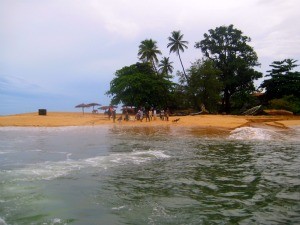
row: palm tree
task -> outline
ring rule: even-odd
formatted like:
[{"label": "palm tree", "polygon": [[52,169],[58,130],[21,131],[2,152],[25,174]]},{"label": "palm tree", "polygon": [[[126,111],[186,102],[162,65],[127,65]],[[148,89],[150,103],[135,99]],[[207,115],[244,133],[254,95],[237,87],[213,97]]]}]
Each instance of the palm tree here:
[{"label": "palm tree", "polygon": [[168,77],[169,73],[172,73],[174,68],[173,69],[173,65],[172,67],[173,62],[170,62],[169,57],[163,57],[161,61],[160,59],[160,64],[158,65],[159,67],[159,71],[160,71],[162,75],[166,75],[166,77]]},{"label": "palm tree", "polygon": [[153,39],[147,39],[143,41],[142,41],[140,45],[139,44],[139,49],[138,53],[139,59],[143,61],[144,62],[150,62],[157,74],[157,68],[156,70],[155,64],[158,63],[157,54],[161,54],[161,52],[158,48],[156,44],[157,44],[157,42],[152,40]]},{"label": "palm tree", "polygon": [[185,49],[189,48],[187,46],[188,43],[189,42],[181,40],[183,39],[183,33],[182,35],[180,30],[178,31],[174,31],[172,32],[170,37],[168,37],[169,43],[167,46],[169,48],[170,46],[170,53],[173,52],[175,52],[179,57],[181,65],[183,69],[183,72],[187,82],[188,82],[188,79],[183,65],[182,62],[180,54],[180,51],[184,52],[184,47]]}]

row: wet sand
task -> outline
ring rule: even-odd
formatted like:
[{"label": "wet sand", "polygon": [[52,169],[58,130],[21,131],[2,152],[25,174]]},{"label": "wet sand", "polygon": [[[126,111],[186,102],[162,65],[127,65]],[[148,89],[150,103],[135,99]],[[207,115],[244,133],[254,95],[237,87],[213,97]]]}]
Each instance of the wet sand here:
[{"label": "wet sand", "polygon": [[[280,116],[246,116],[224,115],[207,115],[185,116],[171,116],[168,121],[163,121],[158,118],[149,122],[144,119],[142,122],[138,121],[118,121],[117,119],[122,115],[118,115],[115,124],[112,119],[108,119],[107,115],[86,113],[85,114],[74,112],[48,112],[46,116],[41,116],[36,113],[28,113],[4,116],[0,116],[0,126],[4,126],[41,127],[77,126],[105,125],[114,124],[122,126],[157,126],[196,127],[219,128],[232,129],[245,126],[269,126],[281,128],[286,128],[296,126],[300,126],[300,116],[292,116],[288,115]],[[179,122],[172,122],[178,118]]]}]

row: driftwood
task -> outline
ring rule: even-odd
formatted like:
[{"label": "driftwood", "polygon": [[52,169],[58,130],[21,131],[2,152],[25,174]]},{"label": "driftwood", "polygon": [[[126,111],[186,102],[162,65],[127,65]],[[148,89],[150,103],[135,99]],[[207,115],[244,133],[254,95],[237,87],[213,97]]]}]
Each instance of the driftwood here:
[{"label": "driftwood", "polygon": [[261,108],[261,105],[257,106],[254,107],[249,109],[242,113],[244,115],[254,115],[258,113]]},{"label": "driftwood", "polygon": [[293,115],[293,112],[285,110],[281,110],[272,109],[268,110],[264,110],[265,113],[271,115]]},{"label": "driftwood", "polygon": [[190,113],[190,115],[194,116],[195,115],[200,115],[203,114],[201,115],[205,114],[209,114],[209,113],[208,109],[207,111],[204,104],[202,104],[201,107],[201,111],[199,112],[194,113]]}]

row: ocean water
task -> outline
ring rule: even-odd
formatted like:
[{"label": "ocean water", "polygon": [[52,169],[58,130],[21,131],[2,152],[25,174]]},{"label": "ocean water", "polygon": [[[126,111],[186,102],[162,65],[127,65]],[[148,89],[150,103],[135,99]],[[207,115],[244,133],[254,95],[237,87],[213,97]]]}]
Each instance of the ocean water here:
[{"label": "ocean water", "polygon": [[236,129],[231,132],[198,128],[154,127],[126,127],[117,125],[110,126],[47,128],[24,128],[8,127],[0,128],[0,225],[55,224],[78,224],[83,225],[112,224],[300,224],[300,128],[283,129],[246,127]]}]

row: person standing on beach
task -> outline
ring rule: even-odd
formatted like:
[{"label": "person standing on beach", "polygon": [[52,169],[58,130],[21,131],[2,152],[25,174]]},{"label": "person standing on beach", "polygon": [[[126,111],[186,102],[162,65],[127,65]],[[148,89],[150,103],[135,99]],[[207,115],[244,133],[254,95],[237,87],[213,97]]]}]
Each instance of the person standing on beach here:
[{"label": "person standing on beach", "polygon": [[146,122],[149,121],[150,123],[150,115],[149,114],[150,110],[146,110],[145,112]]},{"label": "person standing on beach", "polygon": [[129,121],[129,114],[127,109],[125,109],[125,120],[128,121]]},{"label": "person standing on beach", "polygon": [[109,107],[107,112],[109,120],[110,120],[110,119],[112,115],[112,109],[113,108]]},{"label": "person standing on beach", "polygon": [[116,114],[116,110],[114,109],[112,109],[112,115],[113,121],[115,124]]},{"label": "person standing on beach", "polygon": [[151,108],[148,113],[149,115],[149,119],[152,120],[153,116],[153,109]]},{"label": "person standing on beach", "polygon": [[170,121],[169,120],[170,111],[168,107],[165,112],[165,115],[166,121]]},{"label": "person standing on beach", "polygon": [[162,109],[160,112],[160,119],[163,120],[164,120],[165,114],[164,110]]},{"label": "person standing on beach", "polygon": [[140,120],[142,123],[144,114],[143,111],[143,110],[142,107],[139,111],[140,116]]}]

